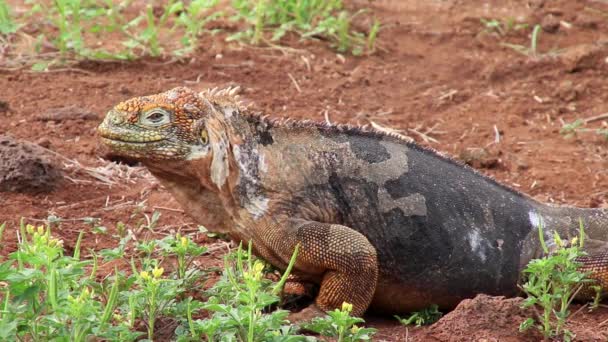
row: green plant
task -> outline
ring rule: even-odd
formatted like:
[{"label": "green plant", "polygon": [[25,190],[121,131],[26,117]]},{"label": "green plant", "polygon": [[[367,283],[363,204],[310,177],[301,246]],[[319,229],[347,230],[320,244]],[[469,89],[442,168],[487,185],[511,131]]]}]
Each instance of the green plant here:
[{"label": "green plant", "polygon": [[535,58],[540,56],[538,49],[538,42],[540,35],[541,29],[542,31],[541,25],[538,24],[533,27],[530,38],[530,45],[526,46],[517,44],[505,43],[501,43],[502,46],[508,47],[520,53],[529,57],[535,57]]},{"label": "green plant", "polygon": [[263,272],[266,266],[262,261],[253,259],[251,242],[246,252],[239,246],[235,254],[226,257],[224,275],[208,292],[211,298],[201,307],[213,313],[211,317],[203,320],[188,320],[188,336],[183,336],[181,340],[199,340],[203,336],[209,341],[229,340],[246,341],[306,341],[311,339],[295,335],[294,327],[286,324],[287,311],[277,310],[267,314],[262,314],[266,308],[279,302],[279,294],[296,260],[298,249],[297,247],[286,270],[278,283],[274,284],[263,276]]},{"label": "green plant", "polygon": [[484,32],[489,33],[495,33],[501,36],[505,36],[514,31],[518,31],[528,27],[527,23],[518,22],[515,18],[511,17],[502,20],[498,19],[487,19],[481,18],[480,20],[484,28]]},{"label": "green plant", "polygon": [[594,298],[589,308],[589,312],[595,310],[600,307],[600,303],[602,299],[602,292],[603,294],[602,286],[598,285],[591,285],[593,286],[589,286],[595,293]]},{"label": "green plant", "polygon": [[324,1],[320,0],[232,0],[232,6],[237,12],[235,18],[245,20],[251,27],[230,37],[230,39],[249,39],[250,43],[256,45],[266,41],[264,33],[268,31],[272,33],[270,40],[275,41],[279,40],[288,32],[294,32],[305,38],[321,37],[330,41],[338,51],[345,52],[351,51],[355,54],[361,54],[365,48],[368,52],[373,52],[380,25],[376,19],[373,23],[367,35],[350,29],[352,18],[366,12],[362,10],[352,14],[345,10],[341,0]]},{"label": "green plant", "polygon": [[1,338],[10,340],[27,336],[39,339],[51,339],[60,336],[68,336],[75,341],[82,341],[91,332],[95,322],[95,317],[103,308],[102,303],[94,300],[87,279],[82,277],[89,262],[79,260],[80,250],[76,248],[73,257],[63,255],[62,241],[51,236],[50,227],[25,225],[22,221],[19,232],[20,241],[17,252],[11,253],[9,260],[0,263],[0,281],[7,284],[3,295],[4,307],[0,324]]},{"label": "green plant", "polygon": [[138,282],[143,291],[145,302],[145,306],[144,310],[148,319],[147,320],[148,339],[152,340],[154,336],[154,329],[155,323],[160,305],[159,300],[167,296],[169,300],[176,294],[172,291],[167,291],[168,287],[163,285],[168,284],[161,278],[164,272],[164,268],[156,266],[151,272],[146,271],[142,271],[139,273]]},{"label": "green plant", "polygon": [[199,256],[206,252],[207,248],[203,246],[200,246],[195,243],[187,236],[182,236],[179,232],[174,237],[170,235],[158,242],[159,245],[165,256],[175,255],[177,259],[177,275],[179,279],[186,279],[188,274],[188,270],[194,258]]},{"label": "green plant", "polygon": [[182,26],[184,29],[184,34],[180,41],[185,48],[181,50],[176,50],[173,52],[180,55],[182,54],[192,52],[195,47],[199,35],[205,31],[205,27],[209,21],[215,20],[224,14],[220,12],[210,12],[217,5],[219,0],[193,0],[183,9],[176,20],[176,26]]},{"label": "green plant", "polygon": [[[545,338],[558,337],[563,336],[564,339],[569,340],[573,337],[571,332],[564,327],[570,313],[568,309],[573,299],[583,286],[591,280],[587,279],[588,274],[579,271],[580,263],[575,260],[585,254],[582,250],[584,243],[584,228],[581,221],[579,231],[579,236],[568,242],[564,242],[556,231],[553,237],[555,245],[555,250],[550,252],[545,242],[544,237],[543,226],[539,226],[539,239],[545,255],[541,258],[532,260],[523,271],[526,277],[525,282],[522,286],[522,290],[526,293],[527,297],[521,305],[525,308],[533,308],[536,315],[536,318],[529,318],[520,324],[520,330],[524,331],[533,326],[537,327]],[[539,312],[536,307],[540,308]]]},{"label": "green plant", "polygon": [[344,302],[341,308],[333,311],[327,312],[327,316],[322,318],[314,318],[311,323],[303,324],[303,328],[312,331],[319,333],[325,336],[337,337],[336,342],[370,341],[376,330],[372,328],[362,328],[357,325],[359,323],[364,323],[363,319],[356,317],[352,317],[350,314],[352,310],[352,304]]},{"label": "green plant", "polygon": [[[183,5],[180,1],[170,0],[167,5],[163,7],[163,12],[157,20],[155,15],[153,6],[149,3],[146,7],[145,15],[141,15],[134,19],[124,26],[123,31],[130,39],[122,43],[130,49],[140,48],[142,54],[148,54],[154,57],[160,56],[164,50],[161,46],[160,41],[160,33],[170,16],[181,10]],[[142,21],[145,21],[145,30],[132,32],[130,29],[137,28]]]},{"label": "green plant", "polygon": [[608,140],[608,129],[604,128],[589,128],[583,127],[591,122],[601,120],[606,118],[605,113],[600,115],[584,119],[577,119],[570,123],[564,123],[560,130],[560,134],[564,135],[566,139],[577,135],[579,133],[592,133],[603,137]]},{"label": "green plant", "polygon": [[[209,21],[222,15],[222,13],[213,11],[219,0],[200,0],[188,1],[170,0],[160,6],[154,7],[150,4],[141,9],[131,0],[57,0],[49,2],[26,0],[25,4],[30,6],[26,14],[16,18],[10,17],[10,8],[4,0],[0,0],[0,33],[17,31],[23,22],[35,20],[42,23],[40,33],[35,39],[37,43],[33,56],[39,55],[39,47],[51,44],[58,50],[57,54],[47,53],[36,58],[28,57],[26,61],[33,61],[32,70],[43,71],[55,64],[61,64],[79,59],[116,60],[126,60],[144,56],[159,56],[167,53],[173,56],[181,56],[194,50],[198,36],[205,31],[204,27]],[[119,44],[99,44],[102,34],[113,33],[111,40]],[[181,40],[174,39],[174,35],[182,36]],[[184,48],[179,46],[180,41]]]},{"label": "green plant", "polygon": [[[158,257],[161,253],[164,258],[178,258],[177,252],[186,261],[194,257],[191,252],[199,255],[205,251],[204,247],[191,247],[169,246],[161,251],[158,246],[167,242],[159,239],[145,245],[150,249],[138,262],[131,260],[132,275],[125,275],[115,267],[113,275],[97,282],[97,255],[92,253],[92,260],[81,260],[81,244],[86,233],[80,232],[72,256],[65,256],[62,241],[52,237],[50,225],[36,227],[22,222],[19,231],[19,242],[17,251],[10,254],[6,260],[0,258],[0,340],[57,340],[84,341],[96,336],[109,340],[133,341],[143,334],[135,329],[137,320],[143,322],[149,338],[153,339],[155,322],[159,316],[186,319],[186,301],[190,308],[200,306],[200,302],[184,297],[185,291],[196,291],[199,287],[193,284],[201,279],[201,273],[194,269],[186,270],[184,274],[193,275],[187,282],[175,272],[165,274]],[[129,239],[122,238],[120,253],[101,251],[101,255],[110,255],[115,259],[123,257]],[[178,241],[191,241],[180,237]]]},{"label": "green plant", "polygon": [[0,0],[0,35],[5,35],[16,32],[18,28],[18,26],[14,21],[11,14],[10,9],[8,5],[5,0]]},{"label": "green plant", "polygon": [[425,325],[433,324],[441,318],[443,314],[438,310],[438,305],[434,304],[420,311],[416,311],[411,313],[407,318],[402,318],[398,316],[394,316],[400,323],[407,326],[413,324],[418,327]]},{"label": "green plant", "polygon": [[[236,252],[226,256],[223,277],[204,294],[210,298],[204,303],[190,295],[203,293],[204,271],[191,266],[193,259],[204,253],[206,248],[195,244],[189,237],[178,234],[158,240],[136,241],[131,234],[131,228],[124,224],[116,226],[126,229],[127,233],[118,235],[118,247],[97,252],[89,251],[91,258],[82,260],[81,246],[87,232],[79,233],[72,256],[64,255],[63,242],[51,235],[51,226],[58,227],[65,221],[57,217],[48,217],[50,224],[36,227],[22,222],[18,230],[19,241],[17,250],[6,257],[0,256],[0,341],[86,341],[96,339],[115,341],[134,341],[146,336],[148,340],[158,339],[158,322],[160,318],[175,322],[177,327],[173,337],[179,341],[198,341],[204,338],[211,341],[315,341],[311,336],[297,335],[297,328],[286,321],[288,312],[284,310],[272,310],[280,303],[280,293],[297,257],[297,247],[281,279],[275,284],[264,276],[267,265],[253,257],[251,243],[245,252],[240,245]],[[314,322],[322,334],[337,336],[339,341],[369,340],[375,330],[356,327],[363,319],[350,317],[351,305],[345,304],[342,309],[329,313],[329,317]],[[114,260],[116,265],[109,276],[99,275],[98,254],[106,261]],[[98,219],[85,218],[81,219],[94,228],[102,223]],[[210,314],[209,318],[200,319],[204,309]],[[0,238],[7,225],[0,224]],[[128,272],[120,270],[120,265],[125,266]]]},{"label": "green plant", "polygon": [[576,119],[574,122],[567,124],[564,123],[562,127],[559,132],[559,133],[563,135],[567,138],[569,138],[576,135],[579,131],[583,131],[586,130],[581,128],[585,123],[585,121],[581,119]]}]

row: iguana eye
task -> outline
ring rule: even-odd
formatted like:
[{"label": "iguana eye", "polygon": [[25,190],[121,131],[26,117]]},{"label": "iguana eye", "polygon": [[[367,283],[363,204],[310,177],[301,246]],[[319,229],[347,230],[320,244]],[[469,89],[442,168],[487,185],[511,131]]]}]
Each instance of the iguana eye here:
[{"label": "iguana eye", "polygon": [[202,129],[200,134],[200,138],[203,145],[206,145],[208,142],[208,133],[206,129]]},{"label": "iguana eye", "polygon": [[170,122],[170,114],[166,111],[162,109],[154,109],[144,114],[141,118],[141,123],[149,125],[156,126],[162,125]]}]

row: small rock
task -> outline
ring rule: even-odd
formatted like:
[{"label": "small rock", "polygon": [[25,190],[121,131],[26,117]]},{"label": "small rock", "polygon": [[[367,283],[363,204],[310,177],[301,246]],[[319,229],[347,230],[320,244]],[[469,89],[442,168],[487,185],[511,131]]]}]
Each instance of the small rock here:
[{"label": "small rock", "polygon": [[530,166],[529,165],[526,161],[519,159],[518,161],[517,159],[516,165],[518,170],[525,170],[529,169]]},{"label": "small rock", "polygon": [[41,138],[36,141],[36,144],[44,148],[49,148],[51,143],[49,139],[45,137]]},{"label": "small rock", "polygon": [[132,94],[131,90],[124,85],[121,85],[118,90],[119,90],[120,93],[124,95],[132,95]]},{"label": "small rock", "polygon": [[9,111],[10,109],[8,102],[0,100],[0,113],[5,113]]},{"label": "small rock", "polygon": [[555,92],[554,96],[557,97],[566,102],[571,102],[576,100],[580,92],[584,91],[584,86],[582,87],[579,85],[575,86],[573,82],[569,80],[563,80],[558,86]]},{"label": "small rock", "polygon": [[542,28],[545,32],[552,33],[553,33],[557,32],[560,26],[560,21],[556,16],[552,14],[548,14],[542,19],[540,24]]},{"label": "small rock", "polygon": [[574,46],[565,49],[559,56],[560,59],[565,66],[568,72],[573,72],[580,71],[584,69],[596,69],[605,67],[604,59],[606,54],[606,50],[604,44],[582,44]]},{"label": "small rock", "polygon": [[581,11],[581,12],[577,14],[574,20],[574,23],[578,26],[584,28],[593,29],[597,29],[599,25],[599,24],[603,19],[595,15],[593,15],[587,11]]},{"label": "small rock", "polygon": [[478,169],[481,168],[494,168],[498,166],[500,161],[498,157],[490,153],[487,149],[479,147],[475,147],[471,148],[466,148],[460,152],[459,157],[464,163]]},{"label": "small rock", "polygon": [[52,191],[63,177],[61,170],[57,168],[53,162],[50,154],[45,150],[34,144],[18,140],[6,135],[0,135],[0,191],[20,192],[35,193]]}]

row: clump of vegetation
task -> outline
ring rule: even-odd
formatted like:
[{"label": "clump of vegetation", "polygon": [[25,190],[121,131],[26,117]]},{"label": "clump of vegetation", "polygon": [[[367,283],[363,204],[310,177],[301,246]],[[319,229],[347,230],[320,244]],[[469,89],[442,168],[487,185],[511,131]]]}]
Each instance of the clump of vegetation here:
[{"label": "clump of vegetation", "polygon": [[529,24],[519,21],[513,17],[509,17],[503,20],[497,19],[487,19],[481,18],[480,20],[484,28],[484,33],[496,34],[502,37],[506,36],[511,33],[527,28]]},{"label": "clump of vegetation", "polygon": [[[542,28],[540,24],[537,24],[532,26],[527,23],[519,21],[512,17],[504,19],[480,19],[483,28],[482,33],[494,35],[501,40],[500,45],[511,49],[527,57],[536,58],[557,53],[555,49],[545,52],[541,52],[539,49],[539,44]],[[507,37],[512,36],[516,33],[527,29],[531,26],[532,28],[529,35],[529,44],[517,44],[504,41]]]},{"label": "clump of vegetation", "polygon": [[268,314],[263,314],[264,310],[270,306],[278,303],[280,299],[279,295],[295,262],[297,255],[297,247],[286,270],[278,283],[274,284],[264,277],[264,269],[268,266],[261,261],[252,259],[252,247],[250,243],[248,250],[244,252],[240,245],[234,255],[226,258],[223,278],[208,292],[212,295],[202,308],[213,313],[211,317],[203,320],[189,321],[189,326],[192,340],[199,340],[203,337],[210,341],[214,341],[222,339],[246,341],[292,340],[287,337],[293,337],[297,329],[286,322],[288,311],[282,310],[276,310]]},{"label": "clump of vegetation", "polygon": [[[143,7],[130,0],[115,1],[111,0],[59,0],[48,2],[25,0],[25,12],[13,13],[5,0],[0,0],[0,43],[9,46],[7,67],[31,66],[34,71],[43,71],[55,65],[60,65],[79,60],[131,60],[145,56],[181,58],[189,55],[198,48],[199,38],[205,34],[215,34],[217,30],[208,29],[209,22],[224,17],[225,13],[218,8],[219,0],[169,0],[157,6],[148,3]],[[296,32],[304,38],[319,37],[329,40],[338,51],[358,53],[374,51],[376,38],[380,28],[379,21],[374,21],[367,34],[352,30],[351,23],[353,18],[366,12],[362,10],[352,14],[345,10],[340,0],[327,1],[265,0],[233,0],[232,12],[236,13],[233,18],[251,24],[250,28],[243,32],[232,35],[230,39],[245,38],[248,43],[257,44],[279,40],[288,31]],[[9,37],[29,42],[31,51],[12,51]],[[273,32],[270,41],[265,38],[265,32]]]},{"label": "clump of vegetation", "polygon": [[267,39],[265,33],[271,33],[270,41],[277,41],[288,32],[294,32],[305,38],[319,37],[329,40],[339,52],[351,52],[356,55],[366,52],[374,52],[377,35],[380,29],[380,22],[375,19],[367,34],[350,29],[352,19],[366,11],[362,10],[352,14],[345,10],[341,0],[322,1],[318,0],[301,1],[297,0],[233,0],[232,4],[237,12],[236,19],[244,19],[251,26],[246,30],[232,36],[232,39],[245,39],[256,45]]},{"label": "clump of vegetation", "polygon": [[[120,241],[118,247],[94,252],[89,250],[90,258],[82,258],[81,245],[86,233],[80,232],[72,255],[66,255],[63,242],[52,235],[51,225],[35,226],[23,223],[19,226],[17,250],[5,257],[0,255],[0,341],[53,340],[87,341],[94,337],[104,340],[119,341],[152,340],[168,336],[178,341],[199,341],[203,338],[214,341],[311,341],[316,338],[297,334],[297,326],[290,325],[286,319],[288,312],[283,310],[269,311],[281,301],[279,295],[297,256],[297,249],[279,283],[273,283],[264,276],[267,265],[253,257],[251,243],[246,251],[239,246],[236,252],[227,256],[223,276],[213,287],[205,291],[202,284],[207,280],[207,271],[192,266],[193,260],[208,251],[205,247],[199,246],[187,236],[176,234],[158,240],[136,241],[125,224],[117,225]],[[373,330],[352,327],[353,322],[362,323],[362,319],[350,317],[348,309],[338,316],[325,319],[328,325],[350,328],[347,341],[367,340]],[[100,265],[112,262],[117,265],[109,275],[99,274]],[[97,220],[89,220],[93,227],[102,228]],[[143,226],[151,227],[153,219],[148,218]],[[0,238],[7,227],[3,223],[0,227]],[[201,318],[206,310],[210,315],[206,319]],[[62,221],[54,216],[51,222]],[[132,251],[132,256],[127,257],[127,250]]]},{"label": "clump of vegetation", "polygon": [[[111,60],[129,60],[144,56],[151,56],[155,57],[164,55],[179,56],[192,52],[196,47],[195,42],[198,36],[204,33],[208,22],[222,14],[214,9],[219,0],[169,1],[157,8],[148,3],[136,16],[129,15],[132,1],[114,1],[58,0],[47,3],[43,2],[25,1],[31,6],[27,12],[17,19],[30,24],[31,18],[42,16],[46,19],[38,29],[37,44],[31,53],[39,59],[33,66],[33,70],[44,70],[53,64],[59,64],[76,59]],[[42,58],[41,48],[50,44],[57,50],[56,54],[44,53],[53,58]],[[171,38],[174,31],[179,32],[181,45],[174,44]],[[107,41],[111,36],[112,45],[98,43],[102,38]]]},{"label": "clump of vegetation", "polygon": [[1,35],[7,35],[16,32],[19,26],[14,22],[10,8],[5,0],[0,0],[0,38],[2,38]]},{"label": "clump of vegetation", "polygon": [[540,35],[541,30],[541,26],[537,24],[534,26],[530,35],[530,43],[528,46],[524,45],[508,43],[504,42],[500,45],[511,48],[517,52],[529,57],[533,57],[535,58],[540,56],[540,53],[538,49],[538,43]]},{"label": "clump of vegetation", "polygon": [[344,302],[341,308],[328,312],[328,316],[323,318],[314,318],[311,323],[309,323],[302,326],[308,330],[313,331],[325,336],[336,337],[338,342],[370,341],[376,330],[372,328],[363,328],[357,325],[364,322],[364,320],[360,318],[350,316],[352,309],[352,304]]},{"label": "clump of vegetation", "polygon": [[603,137],[608,140],[608,129],[604,127],[605,128],[592,128],[584,127],[588,124],[595,121],[599,121],[608,118],[608,114],[602,114],[584,119],[577,119],[570,123],[563,123],[562,127],[560,130],[560,134],[564,135],[566,138],[570,138],[576,136],[580,133],[590,133],[598,135]]},{"label": "clump of vegetation", "polygon": [[582,250],[584,242],[584,228],[581,221],[580,228],[580,235],[569,241],[563,241],[557,232],[554,233],[555,250],[550,252],[544,240],[543,226],[539,227],[539,237],[545,256],[539,259],[532,260],[523,271],[526,276],[526,280],[522,287],[527,296],[522,305],[523,308],[534,308],[535,317],[531,317],[521,323],[520,330],[524,331],[534,326],[539,329],[545,338],[562,337],[566,340],[571,340],[573,334],[564,327],[570,314],[569,307],[572,301],[581,289],[591,281],[587,278],[589,274],[579,271],[581,265],[576,259],[586,254]]},{"label": "clump of vegetation", "polygon": [[398,316],[394,316],[402,325],[408,326],[413,324],[418,327],[425,325],[429,325],[435,323],[441,318],[443,314],[438,310],[438,305],[434,304],[420,311],[416,311],[411,313],[407,318],[402,318]]}]

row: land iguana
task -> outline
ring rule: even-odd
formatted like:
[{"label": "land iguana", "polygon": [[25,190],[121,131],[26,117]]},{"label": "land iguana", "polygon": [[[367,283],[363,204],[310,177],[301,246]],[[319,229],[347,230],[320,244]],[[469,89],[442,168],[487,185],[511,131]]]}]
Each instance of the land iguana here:
[{"label": "land iguana", "polygon": [[604,289],[608,289],[608,210],[556,207],[543,204],[432,150],[407,141],[396,135],[365,127],[268,118],[255,113],[240,103],[234,89],[196,91],[180,87],[159,94],[134,98],[114,106],[97,129],[102,141],[116,154],[140,160],[195,220],[217,231],[228,233],[234,239],[253,242],[254,253],[280,269],[285,269],[296,246],[300,245],[291,281],[291,289],[303,288],[307,284],[319,284],[319,292],[313,304],[301,312],[299,318],[312,317],[341,306],[343,302],[352,303],[354,315],[361,315],[369,308],[385,313],[403,313],[436,304],[443,308],[453,307],[460,301],[480,293],[495,295],[515,295],[522,268],[531,260],[542,255],[539,234],[541,225],[547,242],[551,242],[554,231],[567,238],[578,235],[579,217],[585,225],[587,256],[580,259],[582,266]]}]

